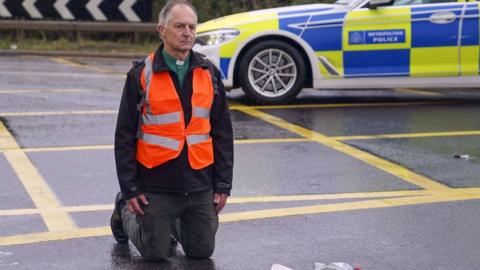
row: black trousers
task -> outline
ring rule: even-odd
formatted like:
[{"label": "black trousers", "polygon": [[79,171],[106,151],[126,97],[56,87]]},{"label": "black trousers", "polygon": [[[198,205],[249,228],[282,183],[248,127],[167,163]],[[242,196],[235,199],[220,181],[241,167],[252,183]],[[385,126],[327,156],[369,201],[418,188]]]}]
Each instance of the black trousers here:
[{"label": "black trousers", "polygon": [[143,206],[144,216],[137,216],[129,212],[125,206],[122,210],[122,217],[124,229],[129,238],[146,260],[151,261],[157,261],[167,259],[170,253],[171,235],[175,236],[181,244],[186,255],[193,258],[202,259],[209,258],[213,253],[215,246],[215,236],[218,226],[219,221],[213,202],[213,191],[208,191],[193,193],[187,195],[166,193],[147,193],[145,194],[149,202],[148,206]]}]

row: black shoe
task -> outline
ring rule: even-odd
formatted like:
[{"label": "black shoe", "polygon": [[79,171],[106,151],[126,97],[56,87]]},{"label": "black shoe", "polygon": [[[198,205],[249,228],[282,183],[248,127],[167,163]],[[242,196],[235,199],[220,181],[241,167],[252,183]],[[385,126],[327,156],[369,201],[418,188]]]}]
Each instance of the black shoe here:
[{"label": "black shoe", "polygon": [[124,201],[123,196],[121,192],[119,192],[116,197],[115,202],[115,207],[112,214],[110,222],[112,233],[115,239],[118,243],[127,243],[129,239],[127,235],[125,233],[123,228],[123,224],[121,215],[121,211],[123,204],[124,206]]}]

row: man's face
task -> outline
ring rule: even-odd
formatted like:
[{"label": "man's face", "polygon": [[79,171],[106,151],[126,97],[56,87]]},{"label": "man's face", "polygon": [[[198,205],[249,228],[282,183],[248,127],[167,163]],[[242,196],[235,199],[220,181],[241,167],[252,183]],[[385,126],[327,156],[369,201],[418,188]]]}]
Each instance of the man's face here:
[{"label": "man's face", "polygon": [[166,25],[159,25],[158,30],[162,37],[166,48],[175,51],[184,52],[188,51],[193,47],[196,35],[197,18],[195,14],[188,6],[179,4],[173,7],[170,12]]}]

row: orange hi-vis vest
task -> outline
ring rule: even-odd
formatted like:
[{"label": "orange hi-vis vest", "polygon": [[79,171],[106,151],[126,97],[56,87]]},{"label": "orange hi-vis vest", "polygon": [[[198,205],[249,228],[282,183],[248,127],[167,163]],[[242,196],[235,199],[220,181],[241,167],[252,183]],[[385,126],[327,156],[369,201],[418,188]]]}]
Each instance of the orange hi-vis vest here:
[{"label": "orange hi-vis vest", "polygon": [[154,54],[152,53],[145,58],[145,66],[141,75],[141,85],[145,95],[145,102],[140,111],[141,115],[139,124],[136,159],[147,168],[152,168],[160,165],[179,156],[186,142],[188,149],[188,159],[192,168],[198,170],[212,164],[214,160],[212,139],[210,135],[210,112],[214,96],[214,90],[210,72],[200,67],[193,69],[192,117],[187,127],[185,123],[184,114],[181,103],[173,82],[168,71],[160,72],[153,72],[152,67]]}]

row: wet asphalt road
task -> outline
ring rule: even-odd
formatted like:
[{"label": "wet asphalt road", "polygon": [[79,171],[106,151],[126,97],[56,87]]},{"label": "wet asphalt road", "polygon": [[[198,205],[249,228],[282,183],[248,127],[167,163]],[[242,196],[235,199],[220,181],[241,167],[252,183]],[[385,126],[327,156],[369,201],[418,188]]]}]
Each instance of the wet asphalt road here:
[{"label": "wet asphalt road", "polygon": [[[236,142],[235,150],[234,188],[229,204],[222,214],[215,253],[211,260],[196,261],[185,258],[181,250],[166,263],[145,263],[132,245],[117,245],[110,234],[108,224],[117,187],[112,146],[116,116],[125,74],[132,62],[128,60],[33,57],[0,57],[0,140],[0,269],[271,269],[273,264],[304,270],[314,269],[314,263],[344,262],[365,270],[436,269],[480,269],[480,89],[402,89],[351,91],[325,91],[305,90],[294,103],[286,106],[251,106],[238,89],[229,93]],[[454,158],[466,154],[470,158]]]}]

